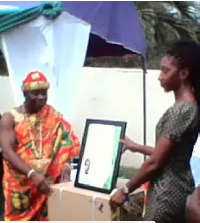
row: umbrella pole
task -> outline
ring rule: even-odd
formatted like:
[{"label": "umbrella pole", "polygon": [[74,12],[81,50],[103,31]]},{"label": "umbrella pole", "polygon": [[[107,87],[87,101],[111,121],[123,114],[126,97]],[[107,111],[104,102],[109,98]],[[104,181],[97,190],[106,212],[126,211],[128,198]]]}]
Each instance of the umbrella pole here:
[{"label": "umbrella pole", "polygon": [[[144,132],[143,137],[143,144],[146,145],[146,134],[147,136],[146,131],[146,73],[145,60],[143,56],[140,57],[142,57],[142,61],[143,77],[143,134]],[[144,162],[146,159],[146,155],[144,155]]]}]

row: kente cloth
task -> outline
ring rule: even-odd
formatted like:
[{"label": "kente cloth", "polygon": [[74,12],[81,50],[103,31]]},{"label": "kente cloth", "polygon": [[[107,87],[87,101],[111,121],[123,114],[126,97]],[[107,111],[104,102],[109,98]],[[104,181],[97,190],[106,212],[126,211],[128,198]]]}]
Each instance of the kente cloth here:
[{"label": "kente cloth", "polygon": [[[41,132],[40,127],[42,122],[42,159],[50,159],[50,162],[46,168],[45,177],[52,180],[53,183],[56,183],[61,174],[61,171],[67,160],[79,154],[80,150],[79,142],[72,129],[70,124],[63,119],[62,115],[49,105],[45,105],[39,113],[25,117],[24,114],[18,112],[16,108],[9,111],[15,120],[15,134],[16,138],[15,151],[24,162],[28,164],[32,160],[36,159],[36,156],[33,150],[33,138],[29,135],[31,130],[34,137],[36,148],[39,148]],[[48,220],[47,209],[47,200],[48,196],[40,193],[30,178],[29,180],[26,175],[21,173],[14,168],[8,161],[4,160],[4,173],[3,182],[5,201],[5,215],[4,213],[5,220],[25,221],[32,220]]]}]

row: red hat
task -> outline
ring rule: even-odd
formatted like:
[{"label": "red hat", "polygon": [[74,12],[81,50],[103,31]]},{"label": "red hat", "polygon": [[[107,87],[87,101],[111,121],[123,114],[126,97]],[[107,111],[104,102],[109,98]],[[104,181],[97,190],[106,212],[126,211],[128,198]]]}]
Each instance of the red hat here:
[{"label": "red hat", "polygon": [[48,83],[47,79],[43,73],[39,71],[31,71],[26,77],[23,82],[22,86],[22,90],[24,91],[28,91],[42,89],[48,89],[50,86],[49,81]]}]

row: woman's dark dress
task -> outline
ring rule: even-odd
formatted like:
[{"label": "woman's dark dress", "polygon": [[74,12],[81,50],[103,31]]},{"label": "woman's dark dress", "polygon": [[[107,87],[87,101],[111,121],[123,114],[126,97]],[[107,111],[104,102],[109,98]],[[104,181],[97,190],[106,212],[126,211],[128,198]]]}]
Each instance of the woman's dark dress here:
[{"label": "woman's dark dress", "polygon": [[199,118],[197,102],[187,101],[181,101],[176,103],[166,111],[156,126],[156,141],[161,137],[172,139],[174,142],[174,147],[166,164],[159,172],[150,183],[151,187],[148,196],[148,203],[145,220],[153,220],[157,223],[184,223],[184,217],[186,197],[194,190],[194,181],[191,173],[190,164],[190,159],[192,154],[193,148],[198,136]]}]

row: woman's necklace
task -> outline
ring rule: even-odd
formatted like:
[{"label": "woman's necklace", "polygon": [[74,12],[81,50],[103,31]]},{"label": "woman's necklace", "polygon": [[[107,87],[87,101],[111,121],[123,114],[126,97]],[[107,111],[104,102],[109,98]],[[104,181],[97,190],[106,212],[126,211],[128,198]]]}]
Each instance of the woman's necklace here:
[{"label": "woman's necklace", "polygon": [[24,116],[26,121],[27,121],[28,125],[28,128],[31,141],[32,145],[32,149],[34,153],[36,159],[42,159],[43,152],[42,143],[43,139],[42,134],[42,123],[40,119],[39,124],[39,147],[37,147],[35,142],[36,142],[35,138],[32,132],[31,125],[30,121],[25,109],[25,106],[23,105]]}]

